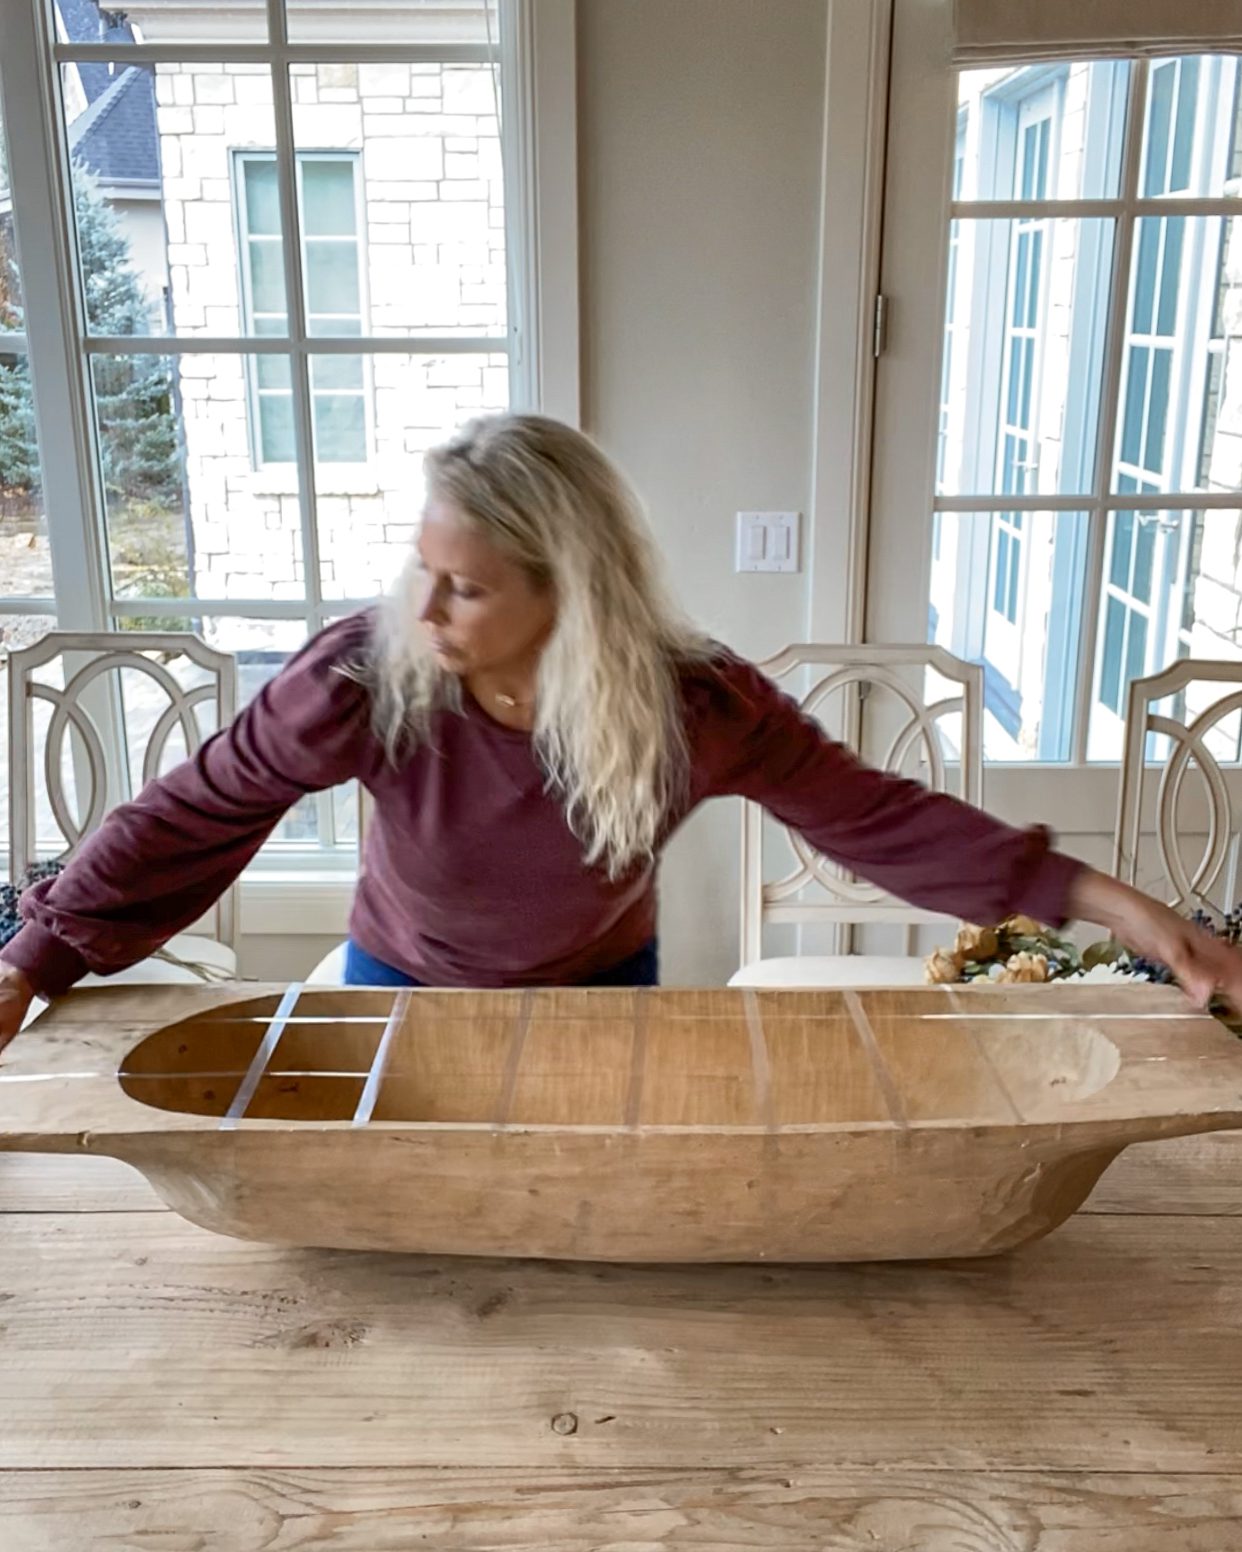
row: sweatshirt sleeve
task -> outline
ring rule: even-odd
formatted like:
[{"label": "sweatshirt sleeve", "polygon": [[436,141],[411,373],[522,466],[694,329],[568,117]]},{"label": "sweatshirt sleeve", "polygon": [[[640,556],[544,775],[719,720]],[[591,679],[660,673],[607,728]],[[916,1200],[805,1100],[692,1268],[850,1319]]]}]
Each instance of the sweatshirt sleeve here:
[{"label": "sweatshirt sleeve", "polygon": [[698,796],[735,794],[757,802],[831,860],[915,906],[988,925],[1020,912],[1055,927],[1068,919],[1071,885],[1085,864],[1054,850],[1047,827],[1014,828],[962,801],[868,766],[830,737],[753,665],[725,655],[701,679],[692,745]]},{"label": "sweatshirt sleeve", "polygon": [[87,972],[109,975],[137,963],[199,919],[240,875],[289,808],[305,795],[359,777],[364,779],[384,756],[369,730],[369,698],[363,686],[340,670],[361,655],[370,623],[360,614],[327,628],[296,655],[227,728],[214,735],[191,760],[149,783],[135,800],[115,809],[60,874],[25,891],[20,902],[24,925],[0,953],[1,960],[22,970],[42,996],[58,996]]}]

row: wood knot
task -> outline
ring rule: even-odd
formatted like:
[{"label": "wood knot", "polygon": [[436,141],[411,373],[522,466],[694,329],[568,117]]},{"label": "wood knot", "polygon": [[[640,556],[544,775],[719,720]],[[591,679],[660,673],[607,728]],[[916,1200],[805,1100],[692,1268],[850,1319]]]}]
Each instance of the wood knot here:
[{"label": "wood knot", "polygon": [[551,1429],[560,1436],[569,1436],[577,1433],[578,1426],[578,1416],[570,1411],[555,1415],[551,1420]]}]

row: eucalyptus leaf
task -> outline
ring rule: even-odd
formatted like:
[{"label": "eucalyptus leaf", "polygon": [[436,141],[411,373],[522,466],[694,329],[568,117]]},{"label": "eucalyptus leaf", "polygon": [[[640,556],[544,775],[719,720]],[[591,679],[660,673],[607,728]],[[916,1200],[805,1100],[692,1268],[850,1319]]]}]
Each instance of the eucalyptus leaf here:
[{"label": "eucalyptus leaf", "polygon": [[1128,960],[1128,956],[1122,944],[1113,938],[1096,942],[1083,951],[1082,964],[1084,969],[1089,970],[1102,965],[1118,965]]}]

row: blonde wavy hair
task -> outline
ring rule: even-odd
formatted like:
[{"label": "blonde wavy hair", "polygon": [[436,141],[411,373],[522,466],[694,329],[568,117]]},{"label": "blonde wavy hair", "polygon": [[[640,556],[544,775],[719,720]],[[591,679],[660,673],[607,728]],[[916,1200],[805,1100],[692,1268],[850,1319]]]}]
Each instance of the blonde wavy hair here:
[{"label": "blonde wavy hair", "polygon": [[[559,421],[535,415],[506,414],[477,419],[424,459],[428,493],[453,503],[476,530],[541,584],[553,587],[556,605],[555,629],[540,659],[533,735],[535,751],[590,864],[602,863],[613,877],[653,857],[666,818],[687,788],[688,756],[679,689],[679,667],[712,656],[711,643],[680,616],[666,594],[656,550],[637,496],[616,467],[589,438]],[[419,622],[420,581],[414,554],[378,614],[367,673],[377,731],[392,758],[427,739],[435,710],[460,707],[460,684],[436,663]]]}]

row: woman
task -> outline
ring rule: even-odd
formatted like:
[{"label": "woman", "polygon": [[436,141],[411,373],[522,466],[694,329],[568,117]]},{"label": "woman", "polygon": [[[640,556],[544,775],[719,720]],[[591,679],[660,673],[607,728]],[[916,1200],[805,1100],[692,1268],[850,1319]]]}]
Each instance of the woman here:
[{"label": "woman", "polygon": [[250,862],[283,814],[304,794],[358,778],[376,802],[351,919],[349,982],[422,985],[649,984],[656,980],[655,866],[670,833],[700,801],[729,793],[759,801],[830,857],[915,904],[986,923],[1020,911],[1052,924],[1079,917],[1101,924],[1134,949],[1167,962],[1197,1003],[1217,991],[1242,1004],[1242,958],[1147,897],[1052,850],[1045,829],[1015,830],[955,800],[859,764],[753,668],[686,625],[664,597],[646,525],[624,480],[588,438],[544,417],[506,416],[480,420],[427,458],[428,496],[415,555],[389,601],[322,631],[202,752],[114,812],[61,875],[23,897],[24,927],[0,955],[0,1046],[14,1035],[34,993],[53,998],[88,971],[107,974],[137,962],[195,921]]}]

